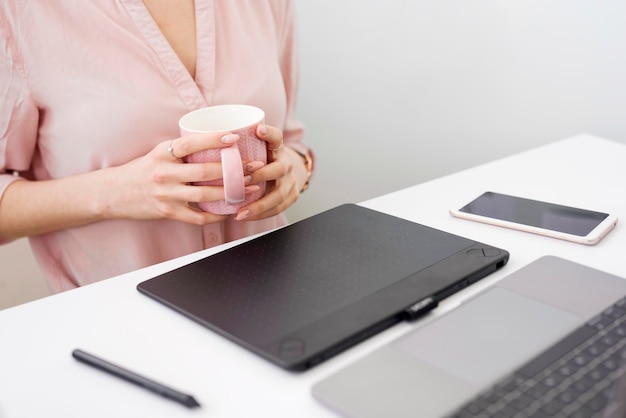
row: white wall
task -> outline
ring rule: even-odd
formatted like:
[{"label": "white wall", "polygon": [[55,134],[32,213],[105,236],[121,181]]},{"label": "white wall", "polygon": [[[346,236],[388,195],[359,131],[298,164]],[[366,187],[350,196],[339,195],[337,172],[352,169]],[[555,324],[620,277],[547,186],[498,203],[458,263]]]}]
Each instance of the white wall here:
[{"label": "white wall", "polygon": [[[301,52],[301,82],[299,113],[307,128],[307,140],[317,152],[317,170],[311,187],[288,213],[293,221],[345,202],[357,202],[584,131],[626,142],[626,1],[617,0],[297,0]],[[0,307],[41,296],[45,292],[24,240],[0,249]]]},{"label": "white wall", "polygon": [[536,146],[584,132],[626,142],[626,2],[621,0],[397,0],[297,0],[301,50],[301,81],[299,113],[308,128],[307,141],[317,150],[318,168],[311,187],[289,213],[294,220],[344,202],[357,202]]}]

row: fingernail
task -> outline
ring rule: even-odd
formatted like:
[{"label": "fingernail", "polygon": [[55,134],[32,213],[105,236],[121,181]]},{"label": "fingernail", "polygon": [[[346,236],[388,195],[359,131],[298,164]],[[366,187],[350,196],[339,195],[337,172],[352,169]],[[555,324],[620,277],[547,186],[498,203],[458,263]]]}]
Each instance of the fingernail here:
[{"label": "fingernail", "polygon": [[252,161],[246,164],[246,169],[248,172],[252,172],[257,170],[261,168],[265,165],[262,161]]},{"label": "fingernail", "polygon": [[249,210],[245,210],[237,214],[236,219],[237,220],[242,220],[247,218],[250,216],[250,212]]},{"label": "fingernail", "polygon": [[247,184],[251,183],[252,181],[252,176],[248,175],[250,176],[245,176],[244,179],[244,183]]},{"label": "fingernail", "polygon": [[245,189],[246,193],[252,193],[256,192],[260,190],[260,186],[258,185],[248,185],[250,186],[246,186]]},{"label": "fingernail", "polygon": [[264,125],[259,125],[258,131],[261,136],[266,136],[268,132],[267,127]]},{"label": "fingernail", "polygon": [[234,143],[239,139],[239,135],[235,134],[227,134],[221,137],[221,142],[223,143],[230,144]]}]

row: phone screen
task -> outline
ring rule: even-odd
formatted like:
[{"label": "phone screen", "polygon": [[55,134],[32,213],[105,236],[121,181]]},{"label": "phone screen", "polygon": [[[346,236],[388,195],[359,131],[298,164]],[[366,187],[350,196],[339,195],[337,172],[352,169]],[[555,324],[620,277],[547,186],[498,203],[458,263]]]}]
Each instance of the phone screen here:
[{"label": "phone screen", "polygon": [[608,214],[555,204],[489,192],[488,191],[459,210],[463,212],[546,229],[583,237],[587,235],[592,231],[605,219],[609,216]]}]

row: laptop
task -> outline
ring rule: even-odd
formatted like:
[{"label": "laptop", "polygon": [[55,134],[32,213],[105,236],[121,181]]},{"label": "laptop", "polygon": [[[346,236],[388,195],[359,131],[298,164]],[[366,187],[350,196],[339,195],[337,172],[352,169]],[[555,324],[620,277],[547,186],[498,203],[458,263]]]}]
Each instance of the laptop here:
[{"label": "laptop", "polygon": [[601,417],[608,416],[608,403],[613,404],[613,414],[623,412],[626,390],[614,388],[613,382],[623,381],[626,338],[626,280],[558,257],[546,256],[531,263],[496,283],[451,311],[373,352],[318,382],[312,388],[314,397],[340,414],[352,417],[556,417],[560,416]]},{"label": "laptop", "polygon": [[139,291],[288,370],[300,371],[305,370],[403,319],[416,317],[436,306],[439,301],[504,266],[510,255],[504,250],[353,204],[345,204],[261,236],[219,253],[138,284]]}]

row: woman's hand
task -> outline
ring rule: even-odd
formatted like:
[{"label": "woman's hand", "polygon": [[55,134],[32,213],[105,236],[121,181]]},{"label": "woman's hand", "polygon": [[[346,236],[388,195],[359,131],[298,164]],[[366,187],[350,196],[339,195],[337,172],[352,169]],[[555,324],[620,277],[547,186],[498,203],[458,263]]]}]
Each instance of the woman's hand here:
[{"label": "woman's hand", "polygon": [[283,135],[280,129],[266,125],[259,125],[256,132],[258,137],[267,142],[268,154],[268,164],[250,174],[249,184],[257,184],[263,182],[268,182],[268,193],[260,199],[240,209],[237,215],[236,220],[255,220],[270,217],[283,212],[298,199],[302,187],[306,181],[307,173],[301,156],[291,148],[284,146],[283,141]]},{"label": "woman's hand", "polygon": [[[161,143],[146,155],[117,168],[115,178],[117,191],[121,188],[124,192],[118,193],[115,199],[106,203],[107,217],[139,219],[172,219],[194,224],[201,225],[224,220],[227,216],[210,214],[199,209],[193,203],[206,202],[224,199],[224,189],[220,186],[199,186],[190,183],[210,181],[222,178],[222,168],[220,162],[194,163],[184,163],[183,158],[196,152],[208,149],[218,149],[230,146],[238,140],[240,136],[233,134],[194,134]],[[248,175],[263,164],[255,162],[245,162],[243,171]],[[258,186],[247,186],[247,191],[258,190]]]}]

